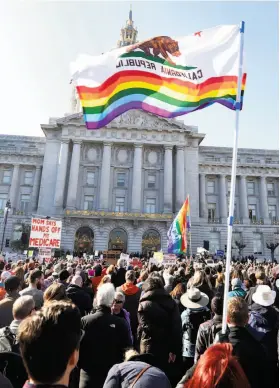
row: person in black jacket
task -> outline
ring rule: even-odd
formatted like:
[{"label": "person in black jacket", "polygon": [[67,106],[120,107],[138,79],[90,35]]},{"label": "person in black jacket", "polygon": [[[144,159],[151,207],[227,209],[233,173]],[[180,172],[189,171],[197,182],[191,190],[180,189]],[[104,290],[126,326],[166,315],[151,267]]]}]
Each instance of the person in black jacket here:
[{"label": "person in black jacket", "polygon": [[129,312],[130,316],[131,329],[134,340],[134,346],[137,346],[137,335],[138,319],[137,314],[138,308],[141,292],[140,288],[135,285],[134,283],[136,279],[135,272],[132,270],[128,270],[125,275],[126,281],[122,286],[117,288],[116,291],[122,292],[125,296],[124,308]]},{"label": "person in black jacket", "polygon": [[88,293],[82,288],[83,284],[82,276],[76,275],[72,279],[71,283],[67,289],[66,293],[68,298],[72,300],[72,301],[79,309],[82,317],[90,312],[92,308],[92,302],[90,297]]},{"label": "person in black jacket", "polygon": [[112,273],[111,277],[111,281],[115,288],[122,286],[125,282],[126,281],[125,278],[126,271],[125,267],[126,261],[122,259],[119,259],[118,262],[118,267],[117,267],[115,272]]},{"label": "person in black jacket", "polygon": [[249,318],[249,324],[248,328],[250,332],[254,337],[264,347],[268,361],[270,385],[272,387],[276,386],[279,377],[277,336],[279,327],[279,314],[273,305],[275,300],[276,294],[268,285],[259,285],[252,297],[253,302]]},{"label": "person in black jacket", "polygon": [[214,315],[212,319],[205,322],[200,325],[198,331],[195,349],[195,357],[194,362],[196,363],[200,357],[206,350],[209,347],[213,344],[217,333],[222,329],[222,321],[223,303],[223,299],[221,296],[217,296],[212,299],[211,304],[211,310]]},{"label": "person in black jacket", "polygon": [[81,370],[80,375],[80,381],[79,388],[102,388],[106,379],[108,373],[110,369],[114,364],[122,362],[124,354],[126,349],[132,346],[132,343],[128,326],[124,319],[111,314],[111,307],[113,303],[115,294],[114,286],[110,283],[106,283],[99,288],[96,296],[97,310],[95,313],[82,318],[82,328],[84,331],[84,336],[81,342],[80,351],[80,356],[79,365]]},{"label": "person in black jacket", "polygon": [[238,359],[251,385],[251,388],[255,388],[272,387],[268,383],[268,364],[265,352],[262,346],[248,331],[247,327],[249,315],[248,306],[246,302],[243,298],[233,297],[228,302],[227,320],[228,326],[227,342],[230,342],[233,346],[233,353]]},{"label": "person in black jacket", "polygon": [[180,359],[182,352],[182,327],[180,314],[176,303],[169,294],[165,291],[163,282],[160,276],[151,274],[143,286],[144,293],[140,299],[138,311],[138,319],[139,323],[138,330],[138,336],[140,340],[140,353],[150,353],[154,355],[157,361],[158,367],[168,374],[173,367],[169,368],[170,363],[174,363],[176,359]]}]

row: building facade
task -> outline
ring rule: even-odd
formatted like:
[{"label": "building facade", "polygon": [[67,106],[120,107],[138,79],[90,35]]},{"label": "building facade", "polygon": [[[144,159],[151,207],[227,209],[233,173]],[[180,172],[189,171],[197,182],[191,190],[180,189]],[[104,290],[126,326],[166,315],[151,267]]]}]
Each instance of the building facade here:
[{"label": "building facade", "polygon": [[[167,232],[174,217],[189,193],[190,197],[192,230],[191,237],[191,253],[196,252],[197,247],[204,246],[214,253],[218,249],[225,250],[227,242],[227,223],[232,155],[232,148],[204,147],[203,142],[205,135],[199,132],[197,127],[185,125],[177,120],[167,120],[142,111],[131,110],[125,113],[100,130],[90,131],[86,129],[76,96],[73,89],[71,104],[71,113],[62,118],[51,118],[48,124],[41,125],[45,138],[33,137],[0,135],[0,204],[2,220],[6,203],[10,198],[11,206],[5,236],[5,244],[7,251],[11,241],[21,237],[22,224],[30,223],[31,216],[52,217],[62,220],[62,249],[67,250],[97,250],[120,249],[128,252],[167,251]],[[238,155],[233,244],[233,254],[238,254],[234,241],[244,242],[243,255],[255,253],[260,257],[271,257],[266,244],[278,241],[279,185],[279,156],[277,150],[239,149]],[[138,31],[134,28],[131,11],[126,27],[121,32],[121,45],[135,43]],[[4,231],[1,223],[0,237]]]}]

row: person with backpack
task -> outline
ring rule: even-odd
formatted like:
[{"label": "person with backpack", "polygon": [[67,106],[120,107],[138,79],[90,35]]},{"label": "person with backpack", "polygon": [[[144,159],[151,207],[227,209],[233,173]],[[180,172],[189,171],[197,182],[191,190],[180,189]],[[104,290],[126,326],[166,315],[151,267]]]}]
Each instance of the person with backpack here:
[{"label": "person with backpack", "polygon": [[191,368],[194,363],[196,341],[199,328],[200,324],[210,319],[210,311],[207,307],[209,301],[209,297],[204,293],[200,292],[200,290],[192,287],[187,290],[187,292],[181,296],[181,303],[186,309],[181,315],[182,322],[183,336],[183,365],[185,370]]},{"label": "person with backpack", "polygon": [[211,310],[213,314],[213,318],[201,324],[198,331],[195,348],[195,357],[194,362],[196,363],[202,355],[206,350],[208,348],[213,344],[217,333],[222,329],[222,324],[223,302],[223,296],[215,296],[211,302]]},{"label": "person with backpack", "polygon": [[265,351],[266,357],[268,361],[268,367],[270,387],[276,387],[277,385],[279,373],[277,337],[279,328],[279,313],[273,305],[275,300],[276,294],[268,285],[259,285],[252,297],[253,304],[251,306],[251,310],[248,323],[248,330],[257,341],[261,344]]}]

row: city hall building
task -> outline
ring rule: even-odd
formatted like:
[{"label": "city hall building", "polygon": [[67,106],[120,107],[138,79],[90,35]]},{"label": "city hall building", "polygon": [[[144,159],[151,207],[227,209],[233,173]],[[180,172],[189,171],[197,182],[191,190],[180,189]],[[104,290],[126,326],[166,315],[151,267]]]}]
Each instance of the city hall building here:
[{"label": "city hall building", "polygon": [[[72,251],[81,249],[87,251],[123,250],[128,252],[167,251],[167,232],[174,217],[189,193],[190,197],[192,232],[192,253],[199,247],[204,246],[214,253],[218,249],[224,250],[227,243],[227,223],[232,155],[232,148],[202,146],[205,134],[200,133],[197,127],[184,125],[181,121],[164,119],[142,111],[132,110],[125,113],[100,130],[86,130],[74,88],[71,100],[71,113],[61,118],[51,118],[48,124],[41,124],[45,137],[35,137],[0,135],[0,205],[3,220],[4,209],[9,198],[11,204],[4,241],[7,251],[11,241],[21,237],[22,224],[29,224],[32,216],[47,217],[62,219],[62,237],[61,248]],[[233,254],[237,253],[234,241],[243,241],[246,246],[243,255],[255,253],[260,257],[271,257],[265,243],[278,241],[279,171],[278,150],[239,149],[238,156],[233,245]],[[129,19],[121,32],[120,46],[136,42],[137,34],[130,10]],[[0,237],[2,238],[3,222],[0,227]]]}]

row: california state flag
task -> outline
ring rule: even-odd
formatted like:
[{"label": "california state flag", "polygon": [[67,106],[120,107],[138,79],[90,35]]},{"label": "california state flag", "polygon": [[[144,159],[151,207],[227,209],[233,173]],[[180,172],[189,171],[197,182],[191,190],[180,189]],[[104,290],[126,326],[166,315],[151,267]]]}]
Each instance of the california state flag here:
[{"label": "california state flag", "polygon": [[[239,57],[240,49],[240,25],[224,25],[196,32],[188,36],[180,37],[158,36],[131,46],[119,48],[98,56],[80,55],[72,67],[72,76],[77,88],[84,114],[84,118],[88,129],[97,129],[103,127],[121,114],[131,109],[140,109],[167,118],[172,118],[199,110],[215,103],[219,103],[230,109],[235,110],[236,105]],[[242,76],[241,109],[245,86],[246,74]]]}]

